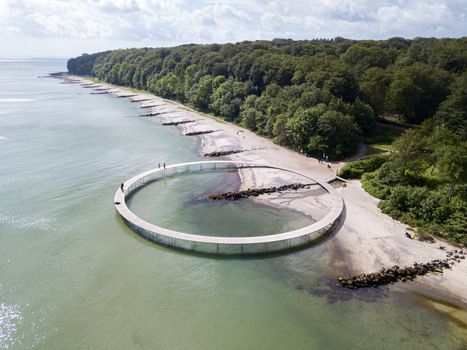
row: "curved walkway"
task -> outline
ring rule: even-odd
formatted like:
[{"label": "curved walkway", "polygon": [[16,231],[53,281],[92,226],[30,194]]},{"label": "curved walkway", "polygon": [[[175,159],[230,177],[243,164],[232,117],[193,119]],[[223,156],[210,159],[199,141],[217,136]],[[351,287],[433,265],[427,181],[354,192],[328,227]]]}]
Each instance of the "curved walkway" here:
[{"label": "curved walkway", "polygon": [[[309,243],[324,234],[341,215],[343,208],[343,200],[331,185],[317,181],[305,175],[290,170],[264,165],[258,165],[251,163],[228,161],[202,161],[198,162],[183,163],[146,171],[131,178],[124,183],[124,192],[120,188],[115,192],[114,201],[116,210],[131,228],[147,239],[170,247],[174,247],[192,251],[217,254],[253,254],[280,251],[289,249]],[[240,169],[243,168],[268,168],[297,174],[314,181],[328,192],[332,197],[332,206],[329,213],[319,221],[300,229],[278,234],[244,237],[229,237],[207,236],[184,233],[163,228],[145,221],[134,214],[128,207],[126,203],[126,197],[137,188],[144,186],[146,183],[159,180],[165,177],[190,172],[229,169]]]}]

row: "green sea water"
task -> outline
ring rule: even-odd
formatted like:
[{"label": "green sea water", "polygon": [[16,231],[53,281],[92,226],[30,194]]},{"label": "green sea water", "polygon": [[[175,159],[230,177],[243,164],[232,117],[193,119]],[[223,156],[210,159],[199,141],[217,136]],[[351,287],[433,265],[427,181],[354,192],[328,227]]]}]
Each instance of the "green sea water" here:
[{"label": "green sea water", "polygon": [[[442,315],[422,306],[409,294],[398,287],[352,292],[335,287],[335,277],[345,268],[330,238],[306,249],[283,255],[255,258],[219,258],[178,252],[146,241],[130,230],[116,214],[112,202],[114,192],[120,182],[161,162],[172,163],[200,160],[197,138],[183,137],[176,128],[161,126],[157,119],[136,117],[141,111],[136,103],[106,95],[90,95],[89,89],[51,79],[38,79],[38,75],[66,69],[64,60],[0,60],[0,349],[351,349],[458,349],[464,346],[451,324]],[[203,200],[203,195],[223,184],[235,186],[236,174],[212,174],[209,178],[197,177],[171,179],[164,183],[155,183],[136,194],[132,200],[132,209],[143,217],[168,227],[196,233],[243,235],[271,231],[279,232],[309,223],[311,219],[300,214],[257,205],[248,201],[214,204]]]}]

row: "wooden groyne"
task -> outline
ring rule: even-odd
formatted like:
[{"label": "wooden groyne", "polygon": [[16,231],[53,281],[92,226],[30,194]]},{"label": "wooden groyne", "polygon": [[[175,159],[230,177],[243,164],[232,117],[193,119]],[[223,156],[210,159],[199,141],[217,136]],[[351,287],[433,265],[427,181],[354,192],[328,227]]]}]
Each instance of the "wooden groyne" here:
[{"label": "wooden groyne", "polygon": [[268,194],[277,192],[281,192],[289,190],[294,190],[296,191],[300,189],[308,189],[311,184],[293,183],[295,184],[290,184],[286,185],[263,188],[242,190],[240,191],[232,191],[228,192],[211,194],[208,198],[211,200],[229,200],[231,201],[246,198],[252,197],[256,197],[263,194]]}]

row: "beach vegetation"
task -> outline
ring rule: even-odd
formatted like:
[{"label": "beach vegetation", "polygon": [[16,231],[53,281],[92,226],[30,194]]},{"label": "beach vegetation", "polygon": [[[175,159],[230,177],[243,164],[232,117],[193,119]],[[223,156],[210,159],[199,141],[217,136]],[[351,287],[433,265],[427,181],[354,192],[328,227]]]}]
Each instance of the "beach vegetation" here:
[{"label": "beach vegetation", "polygon": [[94,77],[104,82],[150,91],[162,97],[175,100],[241,125],[280,144],[305,153],[317,155],[325,152],[332,160],[346,157],[357,150],[360,143],[385,134],[388,129],[380,127],[380,122],[396,124],[406,127],[419,124],[435,115],[439,119],[462,127],[465,120],[465,109],[459,107],[465,104],[465,78],[467,38],[451,39],[418,39],[410,40],[399,38],[359,41],[337,38],[328,40],[307,40],[297,41],[285,39],[246,41],[233,44],[185,45],[169,48],[149,48],[117,50],[82,56],[68,60],[69,73]]}]

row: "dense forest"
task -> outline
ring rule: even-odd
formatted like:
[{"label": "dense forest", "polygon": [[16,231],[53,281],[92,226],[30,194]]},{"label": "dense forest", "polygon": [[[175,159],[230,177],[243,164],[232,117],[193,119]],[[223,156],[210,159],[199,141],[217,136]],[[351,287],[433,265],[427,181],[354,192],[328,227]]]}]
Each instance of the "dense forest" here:
[{"label": "dense forest", "polygon": [[401,126],[410,127],[391,147],[392,154],[366,164],[349,164],[346,171],[356,171],[366,189],[383,200],[380,205],[385,212],[410,224],[421,227],[431,234],[467,244],[466,222],[467,108],[467,37],[456,39],[419,38],[412,40],[399,38],[377,41],[358,41],[339,38],[328,40],[295,41],[287,39],[277,39],[270,41],[248,41],[234,44],[186,45],[170,48],[150,48],[117,50],[81,56],[68,61],[69,73],[95,77],[105,82],[146,90],[163,97],[180,101],[202,111],[215,114],[298,151],[319,157],[326,153],[331,159],[338,159],[355,153],[361,143],[387,142],[402,132]]}]

